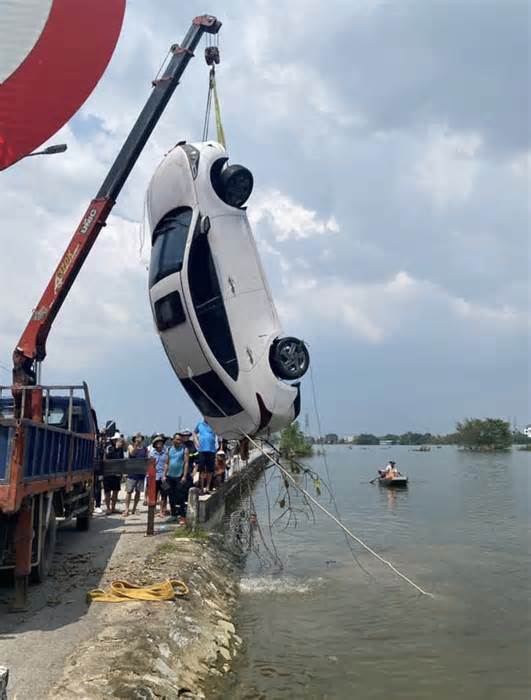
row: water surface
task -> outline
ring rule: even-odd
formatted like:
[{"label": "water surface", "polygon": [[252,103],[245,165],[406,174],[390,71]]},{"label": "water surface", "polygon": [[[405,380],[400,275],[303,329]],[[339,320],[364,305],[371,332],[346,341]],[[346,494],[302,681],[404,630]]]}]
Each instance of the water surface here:
[{"label": "water surface", "polygon": [[[529,474],[531,454],[517,451],[505,454],[475,455],[447,447],[422,454],[405,447],[388,448],[327,447],[327,458],[339,509],[346,526],[435,597],[422,597],[356,544],[356,563],[338,526],[317,511],[313,523],[300,516],[297,528],[274,529],[274,541],[285,568],[278,574],[264,563],[269,557],[263,545],[246,559],[237,623],[245,648],[237,661],[233,681],[223,694],[235,698],[326,698],[466,700],[528,700],[531,695],[528,665],[530,646],[529,572]],[[274,517],[282,511],[274,503],[279,487],[278,478],[271,469],[258,485],[252,502],[262,529],[266,535],[268,503]],[[410,478],[409,490],[394,492],[369,483],[377,468],[392,457]],[[322,457],[316,456],[306,462],[327,479]],[[325,493],[320,500],[333,510]]]}]

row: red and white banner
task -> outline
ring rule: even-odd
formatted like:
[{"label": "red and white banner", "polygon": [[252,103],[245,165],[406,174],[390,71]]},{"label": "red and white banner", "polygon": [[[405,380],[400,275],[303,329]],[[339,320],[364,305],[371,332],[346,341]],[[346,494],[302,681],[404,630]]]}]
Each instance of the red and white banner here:
[{"label": "red and white banner", "polygon": [[0,0],[0,171],[41,145],[65,124],[89,96],[103,73],[113,53],[122,25],[126,0]]}]

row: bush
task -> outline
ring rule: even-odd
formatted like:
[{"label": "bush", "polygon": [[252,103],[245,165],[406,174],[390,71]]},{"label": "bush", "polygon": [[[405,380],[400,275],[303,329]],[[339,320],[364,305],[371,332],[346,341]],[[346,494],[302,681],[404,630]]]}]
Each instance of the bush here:
[{"label": "bush", "polygon": [[296,421],[285,428],[281,434],[279,450],[282,454],[289,457],[302,457],[312,455],[313,451],[311,444],[309,444],[301,430],[297,421]]},{"label": "bush", "polygon": [[495,419],[491,418],[483,419],[476,419],[466,419],[456,424],[457,434],[457,441],[460,446],[470,450],[485,451],[506,450],[512,445],[512,436],[510,428],[510,424],[502,419]]}]

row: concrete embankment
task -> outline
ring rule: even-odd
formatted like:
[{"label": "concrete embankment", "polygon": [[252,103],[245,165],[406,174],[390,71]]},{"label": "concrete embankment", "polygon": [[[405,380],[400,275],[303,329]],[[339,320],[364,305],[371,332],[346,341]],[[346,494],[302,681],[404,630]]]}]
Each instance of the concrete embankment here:
[{"label": "concrete embankment", "polygon": [[[237,596],[237,571],[233,562],[207,533],[199,530],[195,538],[180,537],[180,532],[169,532],[152,555],[127,571],[127,578],[141,584],[174,578],[184,581],[189,588],[190,594],[173,602],[148,603],[106,604],[106,624],[96,637],[83,643],[68,660],[62,678],[51,691],[50,698],[65,700],[76,697],[88,700],[103,698],[162,698],[204,697],[204,687],[228,672],[241,644],[231,619]],[[200,520],[208,526],[218,521],[222,516],[258,478],[267,460],[262,456],[255,457],[246,468],[241,470],[211,496],[200,500]]]},{"label": "concrete embankment", "polygon": [[[231,618],[236,599],[236,577],[230,561],[209,543],[166,536],[155,553],[127,571],[127,579],[142,584],[173,578],[185,581],[191,594],[174,602],[132,602],[121,604],[93,604],[104,608],[105,624],[96,636],[81,643],[67,660],[62,677],[49,693],[49,697],[58,700],[77,698],[96,700],[103,698],[163,698],[202,697],[205,681],[229,671],[231,658],[237,653],[241,641],[236,634]],[[115,577],[111,576],[102,581],[103,586]]]},{"label": "concrete embankment", "polygon": [[[209,518],[196,537],[175,537],[183,529],[157,522],[155,537],[145,538],[146,510],[126,519],[120,515],[95,517],[91,532],[78,534],[71,527],[60,532],[52,576],[45,584],[31,588],[29,611],[18,615],[9,615],[1,599],[9,597],[10,589],[0,589],[0,664],[10,668],[9,698],[19,700],[40,698],[96,700],[100,698],[198,698],[211,695],[208,689],[228,671],[241,643],[231,619],[238,592],[238,571],[230,557],[219,546],[220,538],[205,531],[234,505],[261,473],[267,459],[254,456],[248,468],[237,474],[201,506],[204,516]],[[172,602],[87,603],[86,594],[92,587],[106,588],[114,578],[141,584],[150,584],[173,577],[185,582],[191,593]]]}]

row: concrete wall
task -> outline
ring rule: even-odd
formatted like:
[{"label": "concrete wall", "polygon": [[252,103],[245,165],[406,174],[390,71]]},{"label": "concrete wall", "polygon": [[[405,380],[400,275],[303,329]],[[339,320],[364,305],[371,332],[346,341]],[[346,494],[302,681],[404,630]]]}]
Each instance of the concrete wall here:
[{"label": "concrete wall", "polygon": [[231,474],[224,484],[210,495],[198,496],[198,489],[190,489],[188,503],[187,519],[189,525],[193,526],[198,523],[204,524],[208,527],[212,527],[222,519],[227,507],[239,499],[241,493],[256,481],[269,463],[269,459],[258,450],[251,454],[247,464],[237,471]]}]

